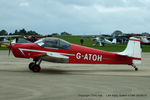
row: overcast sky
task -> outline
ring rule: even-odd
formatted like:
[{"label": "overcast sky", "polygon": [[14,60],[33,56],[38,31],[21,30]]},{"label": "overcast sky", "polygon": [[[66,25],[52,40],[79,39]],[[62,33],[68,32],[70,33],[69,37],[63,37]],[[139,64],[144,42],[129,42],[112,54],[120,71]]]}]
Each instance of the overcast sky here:
[{"label": "overcast sky", "polygon": [[69,32],[73,34],[79,35],[79,34],[83,35],[92,34],[106,33],[110,34],[114,31],[116,30],[120,30],[123,32],[128,33],[132,33],[150,32],[150,0],[0,0],[0,30],[4,29],[8,31],[9,32],[14,32],[16,28],[17,29],[19,30],[23,28],[24,28],[29,31],[29,30],[33,30],[41,34],[48,34],[56,32],[59,33],[64,31]]}]

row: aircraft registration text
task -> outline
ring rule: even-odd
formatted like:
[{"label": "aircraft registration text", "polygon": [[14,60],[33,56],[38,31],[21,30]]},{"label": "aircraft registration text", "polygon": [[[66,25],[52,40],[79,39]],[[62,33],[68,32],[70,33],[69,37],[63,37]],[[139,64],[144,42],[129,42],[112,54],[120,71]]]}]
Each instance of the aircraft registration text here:
[{"label": "aircraft registration text", "polygon": [[102,59],[102,55],[91,54],[87,54],[86,52],[86,54],[82,54],[78,52],[76,55],[76,59],[81,59],[95,61],[100,61],[101,63]]}]

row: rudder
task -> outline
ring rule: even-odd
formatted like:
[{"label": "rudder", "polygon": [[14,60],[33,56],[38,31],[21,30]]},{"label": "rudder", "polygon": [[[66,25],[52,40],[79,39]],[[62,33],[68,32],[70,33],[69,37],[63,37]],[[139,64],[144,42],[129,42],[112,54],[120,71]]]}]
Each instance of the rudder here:
[{"label": "rudder", "polygon": [[126,55],[133,58],[133,59],[132,63],[135,64],[140,64],[141,62],[141,51],[140,42],[140,38],[132,37],[130,37],[129,40],[128,44],[126,48],[123,52],[117,53],[121,55]]}]

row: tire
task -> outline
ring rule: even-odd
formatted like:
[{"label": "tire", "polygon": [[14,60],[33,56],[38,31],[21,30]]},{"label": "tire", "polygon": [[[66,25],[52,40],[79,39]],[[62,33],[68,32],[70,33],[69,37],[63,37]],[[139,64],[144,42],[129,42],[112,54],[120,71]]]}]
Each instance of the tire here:
[{"label": "tire", "polygon": [[138,68],[135,68],[135,71],[138,71]]},{"label": "tire", "polygon": [[32,70],[32,66],[36,63],[32,62],[31,62],[28,67],[29,67],[30,70]]},{"label": "tire", "polygon": [[31,66],[31,70],[34,72],[40,72],[41,69],[39,65],[34,64],[32,65]]}]

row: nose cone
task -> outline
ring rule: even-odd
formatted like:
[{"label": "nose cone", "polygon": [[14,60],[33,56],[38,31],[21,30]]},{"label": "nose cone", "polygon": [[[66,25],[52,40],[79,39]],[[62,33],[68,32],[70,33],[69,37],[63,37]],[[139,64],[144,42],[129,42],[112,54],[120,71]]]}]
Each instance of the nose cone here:
[{"label": "nose cone", "polygon": [[13,44],[11,47],[12,52],[15,57],[22,57],[23,56],[19,49],[20,45],[16,44]]},{"label": "nose cone", "polygon": [[32,49],[33,48],[35,44],[33,43],[15,43],[17,44],[13,44],[11,48],[12,51],[15,57],[24,58],[30,58],[29,54],[28,56],[28,51],[23,51],[23,49]]}]

